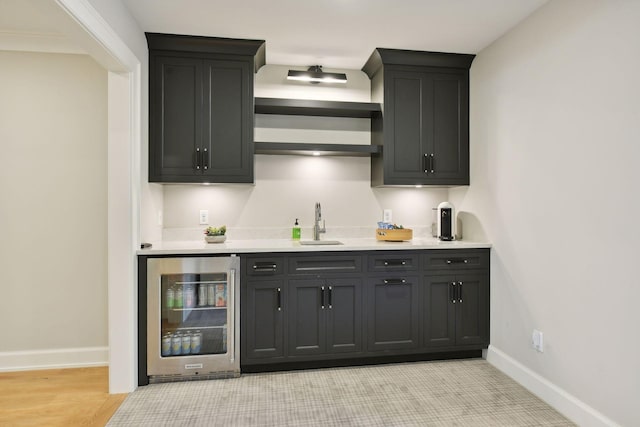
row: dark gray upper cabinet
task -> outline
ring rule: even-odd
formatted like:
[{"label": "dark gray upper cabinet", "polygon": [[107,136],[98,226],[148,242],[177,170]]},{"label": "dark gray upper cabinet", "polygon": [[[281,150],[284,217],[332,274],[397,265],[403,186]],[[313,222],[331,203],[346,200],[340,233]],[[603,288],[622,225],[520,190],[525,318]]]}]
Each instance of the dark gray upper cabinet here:
[{"label": "dark gray upper cabinet", "polygon": [[254,120],[253,89],[253,72],[264,64],[264,41],[215,38],[147,33],[149,53],[149,182],[208,182],[253,183],[253,135]]},{"label": "dark gray upper cabinet", "polygon": [[383,112],[372,117],[372,144],[383,146],[382,154],[372,157],[372,186],[395,185],[429,185],[448,186],[469,185],[469,71],[474,55],[383,49],[377,48],[362,69],[371,79],[372,101],[383,104]]}]

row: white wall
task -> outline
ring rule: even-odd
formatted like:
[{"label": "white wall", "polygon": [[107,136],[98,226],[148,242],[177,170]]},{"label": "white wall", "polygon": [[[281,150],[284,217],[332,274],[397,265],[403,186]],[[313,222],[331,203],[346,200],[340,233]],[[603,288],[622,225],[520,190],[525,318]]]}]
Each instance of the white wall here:
[{"label": "white wall", "polygon": [[[315,201],[322,204],[328,235],[337,237],[355,227],[371,227],[371,238],[377,221],[382,220],[382,209],[392,209],[394,222],[408,226],[431,227],[431,209],[447,198],[447,189],[386,188],[372,189],[370,185],[370,159],[366,157],[351,157],[267,155],[256,155],[255,160],[255,185],[168,185],[164,187],[164,218],[165,236],[186,234],[174,233],[175,229],[192,229],[190,237],[201,238],[198,213],[201,208],[209,210],[211,224],[229,226],[229,238],[254,237],[255,233],[239,230],[265,227],[282,229],[282,233],[269,235],[284,238],[291,235],[289,230],[296,218],[300,218],[304,238],[311,238]],[[255,141],[336,143],[370,145],[370,124],[368,119],[256,115]],[[325,70],[347,72],[348,84],[318,85],[287,81],[286,76],[289,66],[266,65],[259,70],[255,80],[255,96],[366,102],[370,101],[370,81],[363,72],[355,70]]]},{"label": "white wall", "polygon": [[[474,212],[481,225],[473,234],[484,231],[493,243],[491,283],[491,346],[489,359],[529,385],[581,425],[595,425],[615,422],[625,426],[640,425],[640,367],[638,254],[640,238],[639,160],[640,110],[640,3],[635,1],[553,0],[477,56],[471,70],[471,187],[451,190],[452,201],[465,210]],[[545,353],[537,353],[530,347],[532,329],[544,332]]]},{"label": "white wall", "polygon": [[107,358],[107,233],[106,158],[107,150],[106,71],[86,55],[0,52],[0,152],[0,181],[2,237],[0,241],[0,269],[2,273],[0,307],[0,370],[5,370],[52,365],[105,363]]}]

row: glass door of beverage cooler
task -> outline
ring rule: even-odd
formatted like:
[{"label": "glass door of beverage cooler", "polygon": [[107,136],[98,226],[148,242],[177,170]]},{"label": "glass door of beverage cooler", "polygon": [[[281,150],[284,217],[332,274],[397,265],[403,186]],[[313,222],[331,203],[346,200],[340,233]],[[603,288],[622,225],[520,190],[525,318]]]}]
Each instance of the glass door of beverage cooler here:
[{"label": "glass door of beverage cooler", "polygon": [[239,342],[236,332],[239,326],[236,310],[238,306],[238,280],[239,260],[234,257],[210,257],[160,258],[148,260],[148,332],[147,336],[148,374],[151,382],[178,379],[185,376],[216,377],[238,376],[239,372],[239,360],[236,356]]}]

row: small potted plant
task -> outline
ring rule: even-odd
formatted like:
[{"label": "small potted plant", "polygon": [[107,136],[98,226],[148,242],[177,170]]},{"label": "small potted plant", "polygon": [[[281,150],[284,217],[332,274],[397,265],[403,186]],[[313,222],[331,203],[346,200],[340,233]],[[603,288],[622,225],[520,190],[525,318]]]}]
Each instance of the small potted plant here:
[{"label": "small potted plant", "polygon": [[223,243],[226,239],[226,226],[224,225],[218,228],[214,227],[207,227],[204,232],[207,243]]}]

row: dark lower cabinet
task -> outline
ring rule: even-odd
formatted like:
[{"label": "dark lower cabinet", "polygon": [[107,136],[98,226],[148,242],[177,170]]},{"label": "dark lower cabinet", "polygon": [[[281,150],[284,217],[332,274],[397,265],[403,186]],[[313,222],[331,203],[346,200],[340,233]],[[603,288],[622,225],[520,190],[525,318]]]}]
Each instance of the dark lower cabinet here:
[{"label": "dark lower cabinet", "polygon": [[241,305],[241,324],[243,351],[247,358],[256,359],[266,359],[281,358],[285,356],[284,345],[284,333],[283,308],[286,301],[282,280],[262,280],[260,281],[250,281],[243,285]]},{"label": "dark lower cabinet", "polygon": [[419,294],[420,282],[417,276],[386,276],[377,278],[370,278],[367,287],[367,309],[368,313],[367,326],[367,350],[372,351],[408,349],[413,349],[419,347],[419,313],[420,303]]},{"label": "dark lower cabinet", "polygon": [[424,323],[424,342],[426,347],[433,348],[483,344],[488,343],[489,315],[488,311],[489,301],[488,274],[482,272],[453,275],[431,276],[425,276],[423,293],[424,303],[423,317]]},{"label": "dark lower cabinet", "polygon": [[289,333],[288,356],[301,356],[353,352],[361,351],[362,346],[361,281],[352,279],[312,279],[291,279],[288,284],[289,294],[288,315]]},{"label": "dark lower cabinet", "polygon": [[242,257],[244,274],[241,296],[241,311],[242,365],[251,371],[279,365],[284,367],[308,363],[317,366],[345,363],[364,363],[368,359],[387,359],[397,357],[426,357],[460,351],[478,352],[489,345],[489,249],[452,250],[350,252],[301,254],[257,254]]}]

